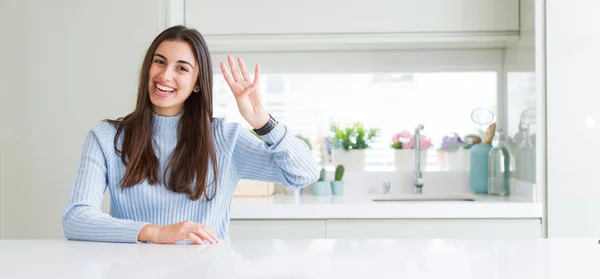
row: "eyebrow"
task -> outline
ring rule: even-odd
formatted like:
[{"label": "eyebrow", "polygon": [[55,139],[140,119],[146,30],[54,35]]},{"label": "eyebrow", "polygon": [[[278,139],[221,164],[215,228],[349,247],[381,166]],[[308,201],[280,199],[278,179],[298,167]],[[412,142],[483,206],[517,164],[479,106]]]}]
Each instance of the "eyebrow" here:
[{"label": "eyebrow", "polygon": [[[182,60],[178,60],[177,63],[184,63],[189,65],[193,70],[194,66],[192,64],[186,61]],[[156,54],[158,53],[154,54],[154,56],[158,56],[166,60],[169,60],[166,57],[160,54]]]}]

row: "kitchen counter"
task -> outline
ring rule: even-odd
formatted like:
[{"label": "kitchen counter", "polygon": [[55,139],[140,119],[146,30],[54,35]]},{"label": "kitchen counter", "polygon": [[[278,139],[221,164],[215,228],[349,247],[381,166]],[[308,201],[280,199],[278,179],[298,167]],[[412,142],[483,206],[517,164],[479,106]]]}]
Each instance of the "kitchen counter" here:
[{"label": "kitchen counter", "polygon": [[543,218],[543,204],[515,197],[493,197],[485,195],[476,195],[482,201],[468,201],[384,202],[372,202],[372,196],[322,196],[302,195],[298,197],[282,195],[277,194],[269,197],[237,197],[233,199],[230,219],[358,219],[362,218],[375,219],[400,218]]},{"label": "kitchen counter", "polygon": [[171,245],[102,243],[59,240],[0,240],[0,278],[59,278],[63,279],[110,278],[282,278],[450,278],[493,278],[497,279],[534,278],[600,278],[600,270],[596,267],[600,259],[600,243],[595,239],[496,240],[446,240],[442,239],[398,240],[332,240],[307,239],[303,240],[253,240],[243,241],[227,240],[215,245]]}]

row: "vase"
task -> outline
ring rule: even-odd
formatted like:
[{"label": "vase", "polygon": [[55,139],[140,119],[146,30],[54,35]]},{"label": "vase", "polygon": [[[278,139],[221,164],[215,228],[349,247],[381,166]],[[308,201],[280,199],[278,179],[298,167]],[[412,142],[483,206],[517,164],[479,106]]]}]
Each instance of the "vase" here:
[{"label": "vase", "polygon": [[328,194],[328,185],[327,181],[317,181],[312,184],[312,187],[313,195],[318,196],[324,196]]},{"label": "vase", "polygon": [[344,181],[331,181],[331,189],[332,195],[342,195],[344,190]]},{"label": "vase", "polygon": [[332,149],[333,162],[334,166],[340,165],[344,165],[346,171],[353,172],[360,171],[364,171],[365,167],[366,157],[365,150],[363,149],[350,150],[338,149]]},{"label": "vase", "polygon": [[473,146],[470,150],[470,161],[469,184],[470,188],[474,193],[479,194],[487,194],[488,190],[488,164],[489,152],[492,148],[492,144],[485,144],[481,143]]}]

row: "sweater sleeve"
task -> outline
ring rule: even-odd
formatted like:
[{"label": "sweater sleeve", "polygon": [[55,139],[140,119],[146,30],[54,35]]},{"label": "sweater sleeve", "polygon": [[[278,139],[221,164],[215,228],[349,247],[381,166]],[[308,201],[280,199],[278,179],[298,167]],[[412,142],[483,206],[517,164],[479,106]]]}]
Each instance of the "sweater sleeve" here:
[{"label": "sweater sleeve", "polygon": [[73,187],[69,203],[62,216],[63,231],[66,238],[70,240],[77,240],[107,242],[138,243],[138,235],[141,229],[146,223],[114,218],[106,213],[102,212],[100,208],[104,194],[107,188],[107,160],[102,151],[97,133],[103,134],[101,130],[93,130],[88,133],[83,149],[81,157],[80,166]]},{"label": "sweater sleeve", "polygon": [[248,131],[244,129],[238,124],[226,123],[222,123],[221,127],[222,131],[226,135],[220,138],[228,138],[230,143],[232,165],[237,174],[240,179],[244,179],[275,182],[279,182],[290,188],[302,188],[316,181],[319,175],[319,167],[312,155],[311,151],[303,141],[295,137],[285,125],[279,124],[269,133],[263,136],[264,142]]}]

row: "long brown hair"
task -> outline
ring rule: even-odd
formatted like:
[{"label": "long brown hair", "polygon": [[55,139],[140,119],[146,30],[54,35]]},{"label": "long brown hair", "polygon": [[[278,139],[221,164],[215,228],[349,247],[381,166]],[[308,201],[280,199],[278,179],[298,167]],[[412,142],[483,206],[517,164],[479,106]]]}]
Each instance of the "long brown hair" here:
[{"label": "long brown hair", "polygon": [[[114,142],[115,150],[126,167],[126,171],[121,183],[122,189],[134,186],[145,179],[152,185],[159,183],[159,162],[153,150],[153,134],[154,120],[152,106],[149,95],[149,71],[155,51],[162,41],[180,41],[187,42],[191,47],[195,55],[199,68],[197,84],[200,88],[199,92],[194,92],[185,100],[183,110],[178,127],[178,141],[162,177],[166,179],[167,170],[171,170],[169,181],[165,182],[167,189],[180,193],[186,193],[191,200],[198,200],[203,194],[209,201],[216,195],[216,188],[217,164],[214,140],[212,136],[212,121],[213,109],[212,98],[213,78],[212,67],[208,48],[201,34],[196,29],[189,29],[183,26],[174,26],[163,31],[156,37],[147,50],[139,76],[138,93],[136,108],[132,113],[122,118],[115,120],[104,120],[116,126],[117,130]],[[213,181],[212,197],[209,197],[206,190],[209,162],[212,163]],[[123,134],[122,150],[118,149],[117,145],[120,134]]]}]

